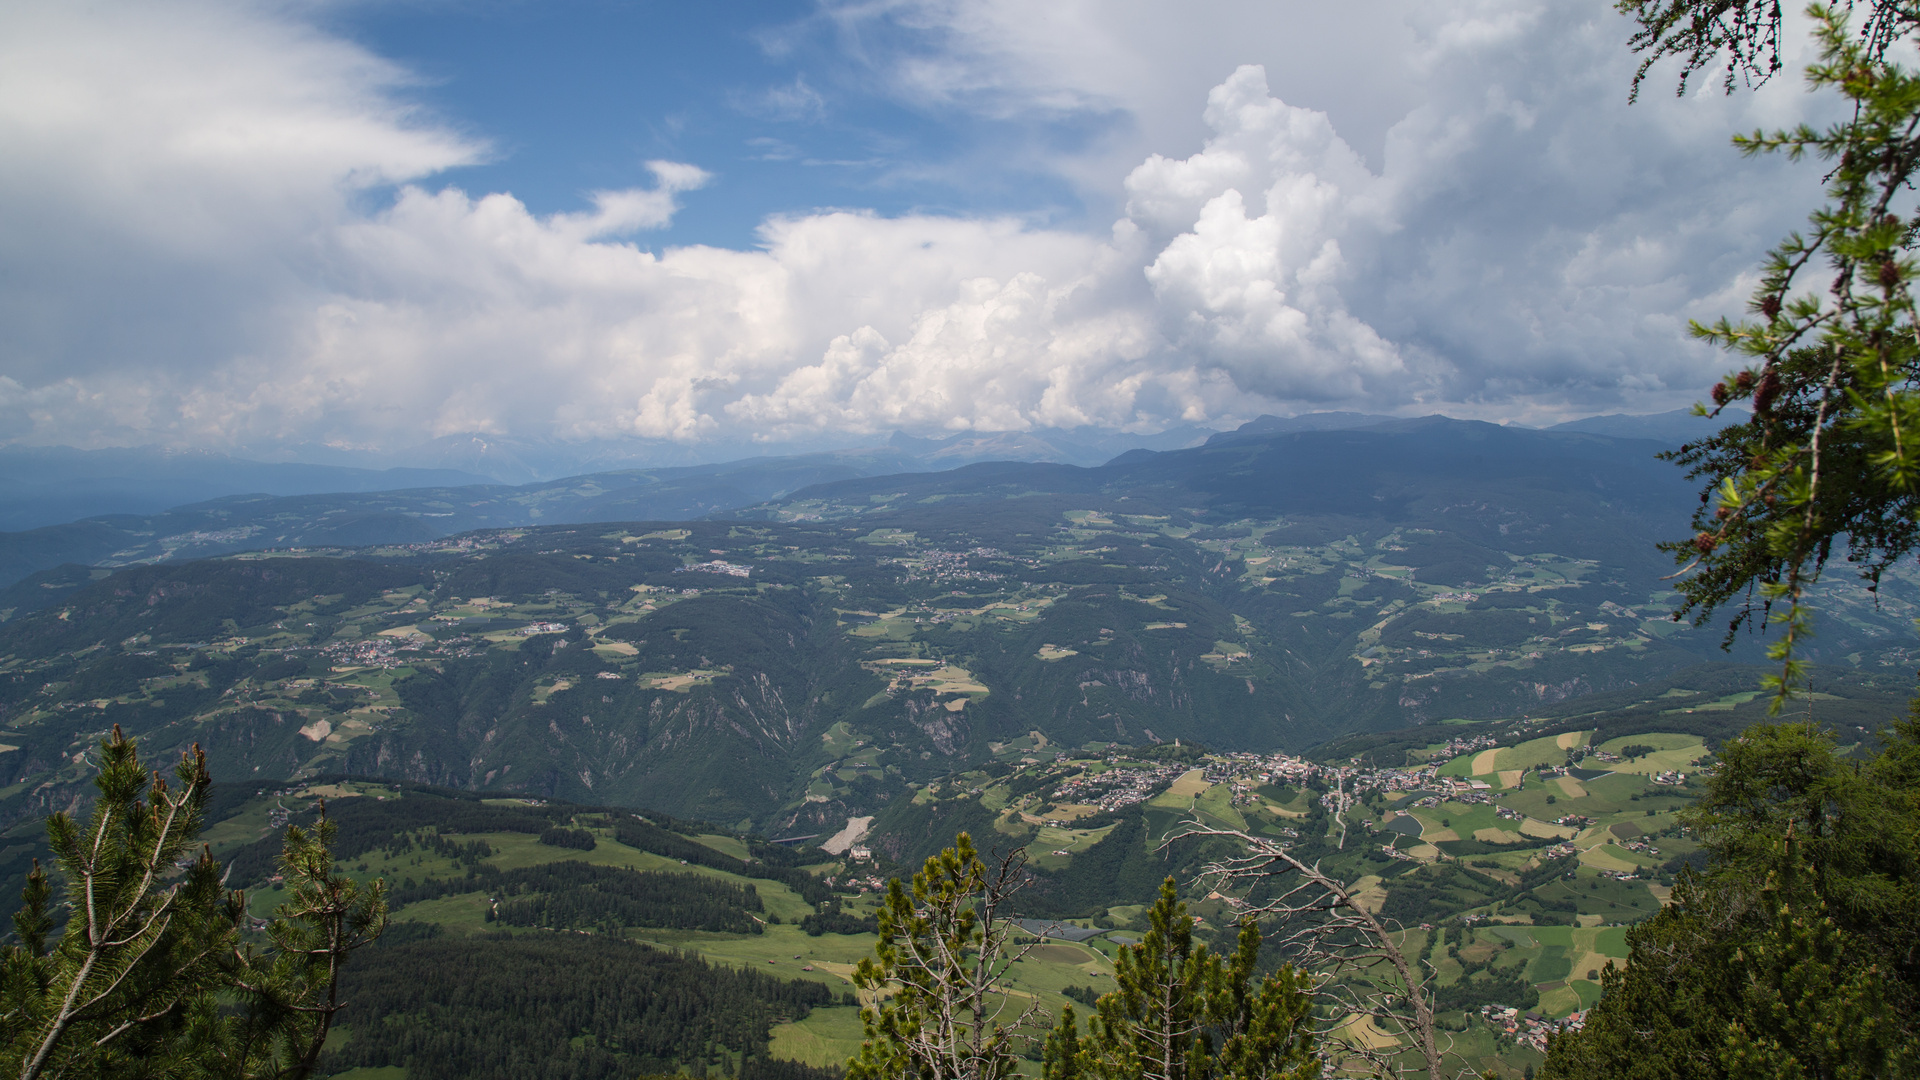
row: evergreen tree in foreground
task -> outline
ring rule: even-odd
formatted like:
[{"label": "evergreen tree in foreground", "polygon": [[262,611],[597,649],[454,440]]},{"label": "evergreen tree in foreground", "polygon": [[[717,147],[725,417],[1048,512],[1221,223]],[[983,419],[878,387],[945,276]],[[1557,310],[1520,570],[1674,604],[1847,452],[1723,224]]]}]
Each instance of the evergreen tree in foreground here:
[{"label": "evergreen tree in foreground", "polygon": [[[1750,402],[1753,416],[1671,455],[1704,483],[1692,538],[1667,546],[1694,572],[1680,582],[1683,609],[1702,617],[1724,603],[1740,605],[1729,632],[1749,623],[1778,626],[1775,710],[1804,686],[1803,640],[1811,633],[1809,590],[1837,548],[1875,589],[1883,573],[1920,549],[1920,346],[1913,289],[1920,228],[1912,193],[1920,171],[1920,75],[1896,62],[1920,37],[1920,7],[1904,0],[1851,0],[1806,8],[1818,57],[1806,70],[1809,88],[1834,98],[1833,122],[1736,138],[1742,152],[1823,158],[1826,202],[1775,250],[1743,321],[1695,327],[1696,334],[1730,348],[1744,363],[1711,391],[1714,413],[1734,402]],[[1628,967],[1610,971],[1584,1030],[1553,1040],[1541,1078],[1888,1078],[1920,1075],[1920,723],[1911,715],[1884,735],[1879,750],[1842,755],[1812,723],[1757,726],[1724,747],[1707,796],[1692,814],[1712,861],[1705,875],[1685,877],[1662,912],[1628,932]],[[1616,0],[1640,27],[1630,43],[1643,57],[1634,88],[1659,59],[1675,58],[1687,75],[1724,63],[1726,91],[1782,70],[1783,10],[1777,0]]]},{"label": "evergreen tree in foreground", "polygon": [[1723,759],[1692,819],[1713,859],[1705,875],[1684,877],[1662,912],[1628,931],[1629,964],[1604,976],[1604,993],[1582,1030],[1553,1040],[1541,1080],[1600,1080],[1604,1078],[1894,1078],[1920,1075],[1920,719],[1911,716],[1885,735],[1883,749],[1865,762],[1837,754],[1830,739],[1807,724],[1758,725],[1722,749]]},{"label": "evergreen tree in foreground", "polygon": [[[1138,944],[1121,947],[1116,960],[1116,990],[1099,998],[1086,1059],[1089,1073],[1107,1080],[1311,1080],[1322,1074],[1310,1017],[1314,988],[1311,978],[1287,965],[1255,984],[1253,977],[1262,938],[1254,919],[1241,922],[1234,952],[1223,957],[1192,941],[1192,921],[1169,876],[1149,914],[1149,930]],[[1062,1015],[1061,1027],[1071,1025],[1071,1015]]]},{"label": "evergreen tree in foreground", "polygon": [[0,954],[0,1074],[22,1078],[301,1078],[310,1076],[337,1011],[337,976],[349,953],[379,935],[387,916],[381,884],[366,888],[334,872],[329,846],[334,826],[323,817],[316,830],[289,828],[281,864],[291,895],[267,929],[272,948],[259,951],[242,939],[247,917],[245,893],[225,889],[220,866],[205,848],[192,855],[212,782],[198,747],[175,768],[177,786],[143,768],[134,743],[116,728],[101,744],[100,794],[84,829],[64,812],[48,818],[50,842],[67,883],[68,917],[64,927],[56,927],[49,876],[36,864],[23,893],[24,907],[13,919],[18,942]]},{"label": "evergreen tree in foreground", "polygon": [[1066,1005],[1054,1029],[1049,1033],[1043,1047],[1042,1066],[1042,1080],[1082,1080],[1087,1051],[1082,1046],[1074,1010],[1071,1005]]},{"label": "evergreen tree in foreground", "polygon": [[860,1011],[866,1035],[860,1053],[847,1064],[847,1080],[1003,1080],[1016,1072],[1016,1032],[1032,1018],[1035,1008],[1014,1000],[1005,990],[1007,968],[1027,950],[1008,950],[1011,913],[1005,908],[1025,882],[1023,850],[1015,850],[992,869],[978,854],[964,831],[952,847],[929,859],[911,882],[911,893],[895,878],[878,913],[879,937],[874,958],[861,960],[852,981],[874,998]]},{"label": "evergreen tree in foreground", "polygon": [[[1317,1080],[1323,1070],[1311,1022],[1314,982],[1288,965],[1256,983],[1253,977],[1262,936],[1251,919],[1241,924],[1235,951],[1224,958],[1192,940],[1192,920],[1168,878],[1149,916],[1151,928],[1139,943],[1121,948],[1116,965],[1117,990],[1100,998],[1084,1038],[1071,1005],[1065,1008],[1041,1047],[1043,1080]],[[1017,1041],[1034,1037],[1021,1029],[1040,1017],[1031,1005],[1010,1016],[1004,977],[1009,964],[1025,951],[1008,948],[1009,902],[1021,883],[1019,851],[991,871],[964,834],[914,876],[911,893],[896,880],[879,915],[881,933],[875,959],[862,961],[854,982],[874,998],[862,1012],[867,1041],[848,1067],[848,1080],[1000,1080],[1014,1072]]]},{"label": "evergreen tree in foreground", "polygon": [[[1693,334],[1730,350],[1742,365],[1710,390],[1711,415],[1744,401],[1752,416],[1668,454],[1702,485],[1692,536],[1661,545],[1679,560],[1681,611],[1701,622],[1723,605],[1734,608],[1728,639],[1743,626],[1782,628],[1770,649],[1782,668],[1771,680],[1776,712],[1806,681],[1816,584],[1830,557],[1841,550],[1870,588],[1920,546],[1920,336],[1912,282],[1920,266],[1920,219],[1912,194],[1920,173],[1920,74],[1895,62],[1920,40],[1920,7],[1907,0],[1850,0],[1806,7],[1818,59],[1806,66],[1806,80],[1834,121],[1736,137],[1735,146],[1749,156],[1774,153],[1821,158],[1825,199],[1802,233],[1791,234],[1774,249],[1749,305],[1750,319],[1693,325]],[[1728,93],[1740,78],[1761,82],[1782,67],[1782,6],[1778,0],[1616,0],[1640,28],[1630,41],[1643,58],[1634,88],[1663,57],[1680,61],[1682,93],[1689,75],[1724,61]]]}]

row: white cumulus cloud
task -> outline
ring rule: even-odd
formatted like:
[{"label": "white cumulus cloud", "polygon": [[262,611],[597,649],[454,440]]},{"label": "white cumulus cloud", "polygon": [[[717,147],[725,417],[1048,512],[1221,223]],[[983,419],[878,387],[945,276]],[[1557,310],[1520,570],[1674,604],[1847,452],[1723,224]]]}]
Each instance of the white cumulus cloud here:
[{"label": "white cumulus cloud", "polygon": [[1397,349],[1347,310],[1343,289],[1356,283],[1341,246],[1344,237],[1390,231],[1379,180],[1335,133],[1325,114],[1286,105],[1270,96],[1263,68],[1244,66],[1211,92],[1205,117],[1214,134],[1201,152],[1178,162],[1155,156],[1128,176],[1128,221],[1154,242],[1167,238],[1143,273],[1154,291],[1170,348],[1220,366],[1244,390],[1281,400],[1345,400],[1394,397],[1390,381],[1406,373]]},{"label": "white cumulus cloud", "polygon": [[[711,175],[697,163],[649,161],[650,185],[592,193],[580,212],[539,215],[506,193],[467,193],[434,177],[490,153],[484,144],[399,105],[407,73],[276,8],[207,0],[121,6],[22,2],[0,10],[0,274],[15,284],[0,300],[0,439],[91,444],[154,442],[251,447],[312,442],[393,448],[460,431],[723,442],[849,438],[870,433],[1092,425],[1138,430],[1313,406],[1537,416],[1577,408],[1670,408],[1719,363],[1685,335],[1685,319],[1738,304],[1744,273],[1809,202],[1810,171],[1744,162],[1724,148],[1727,131],[1792,118],[1806,100],[1779,86],[1759,96],[1622,104],[1630,66],[1617,18],[1543,0],[1482,0],[1410,9],[1381,39],[1409,104],[1364,153],[1341,135],[1335,114],[1276,97],[1265,68],[1235,60],[1231,33],[1210,45],[1179,33],[1182,69],[1210,62],[1217,85],[1180,106],[1198,120],[1189,144],[1136,155],[1108,175],[1118,220],[1105,230],[1044,227],[1019,219],[831,212],[764,221],[758,247],[642,246]],[[1093,37],[1079,5],[1015,32],[1002,4],[887,7],[949,30],[947,48],[898,67],[898,92],[1002,117],[1023,109],[1149,112],[1116,75],[1152,36]]]}]

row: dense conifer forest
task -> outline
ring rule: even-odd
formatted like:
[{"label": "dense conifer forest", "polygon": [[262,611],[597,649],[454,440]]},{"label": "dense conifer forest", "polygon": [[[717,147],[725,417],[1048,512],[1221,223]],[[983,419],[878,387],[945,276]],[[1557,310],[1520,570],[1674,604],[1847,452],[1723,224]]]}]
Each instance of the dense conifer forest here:
[{"label": "dense conifer forest", "polygon": [[[412,1080],[623,1080],[637,1074],[675,1072],[680,1065],[738,1063],[740,1056],[765,1058],[767,1029],[778,1020],[804,1018],[810,1009],[833,1002],[837,995],[819,983],[781,980],[599,936],[533,932],[492,934],[473,940],[432,937],[390,941],[357,958],[343,983],[351,1041],[329,1060],[332,1067],[403,1065]],[[747,1071],[769,1080],[816,1080],[778,1067]]]},{"label": "dense conifer forest", "polygon": [[565,861],[491,874],[478,880],[482,888],[498,897],[491,914],[503,925],[560,929],[602,929],[615,932],[624,927],[655,927],[731,933],[758,933],[763,922],[752,915],[765,909],[752,886],[739,886],[694,875],[648,872]]}]

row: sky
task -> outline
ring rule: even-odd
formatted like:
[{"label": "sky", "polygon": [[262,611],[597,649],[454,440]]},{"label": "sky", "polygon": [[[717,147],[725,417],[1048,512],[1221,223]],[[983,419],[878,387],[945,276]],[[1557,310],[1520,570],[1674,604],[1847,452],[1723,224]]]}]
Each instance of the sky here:
[{"label": "sky", "polygon": [[1181,0],[744,0],[723,4],[565,0],[137,0],[9,0],[0,24],[0,444],[192,447],[283,458],[330,450],[395,453],[439,437],[472,432],[579,443],[613,439],[685,453],[872,443],[897,430],[920,435],[1084,427],[1140,433],[1326,409],[1542,424],[1584,415],[1683,408],[1731,364],[1687,333],[1688,320],[1741,314],[1763,256],[1818,200],[1818,165],[1740,158],[1732,133],[1820,117],[1824,103],[1787,77],[1752,92],[1671,94],[1671,71],[1630,106],[1629,24],[1604,0]]}]

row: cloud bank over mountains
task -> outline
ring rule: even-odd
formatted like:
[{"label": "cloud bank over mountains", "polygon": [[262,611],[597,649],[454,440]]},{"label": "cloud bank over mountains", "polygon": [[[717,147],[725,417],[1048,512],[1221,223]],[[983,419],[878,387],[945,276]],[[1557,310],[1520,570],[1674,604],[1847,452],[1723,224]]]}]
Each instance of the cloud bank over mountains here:
[{"label": "cloud bank over mountains", "polygon": [[[1058,162],[1125,208],[1104,232],[1011,217],[890,216],[840,209],[766,219],[754,250],[671,244],[670,222],[725,163],[650,161],[651,186],[586,194],[579,212],[537,215],[508,193],[464,192],[441,175],[497,153],[484,139],[408,107],[409,72],[299,18],[297,8],[208,1],[158,4],[14,3],[0,14],[0,319],[0,442],[255,448],[298,443],[392,448],[459,431],[705,443],[841,441],[866,434],[1091,426],[1140,430],[1312,409],[1424,411],[1532,420],[1678,407],[1699,393],[1723,361],[1686,337],[1686,319],[1739,312],[1758,257],[1812,205],[1815,168],[1743,161],[1725,145],[1729,132],[1792,121],[1817,104],[1782,82],[1753,95],[1647,99],[1627,109],[1625,25],[1602,4],[1485,0],[1413,8],[1391,33],[1331,40],[1327,48],[1381,68],[1413,105],[1385,129],[1374,165],[1322,113],[1275,98],[1263,67],[1235,63],[1231,12],[1216,13],[1218,38],[1181,64],[1214,63],[1219,84],[1181,109],[1202,115],[1201,145],[1155,147],[1101,181],[1085,154]],[[1076,4],[1037,29],[996,4],[923,4],[832,17],[893,19],[935,45],[887,71],[894,93],[999,116],[1029,109],[1148,116],[1176,105],[1131,99],[1116,72],[1155,63],[1139,24],[1103,37]]]}]

